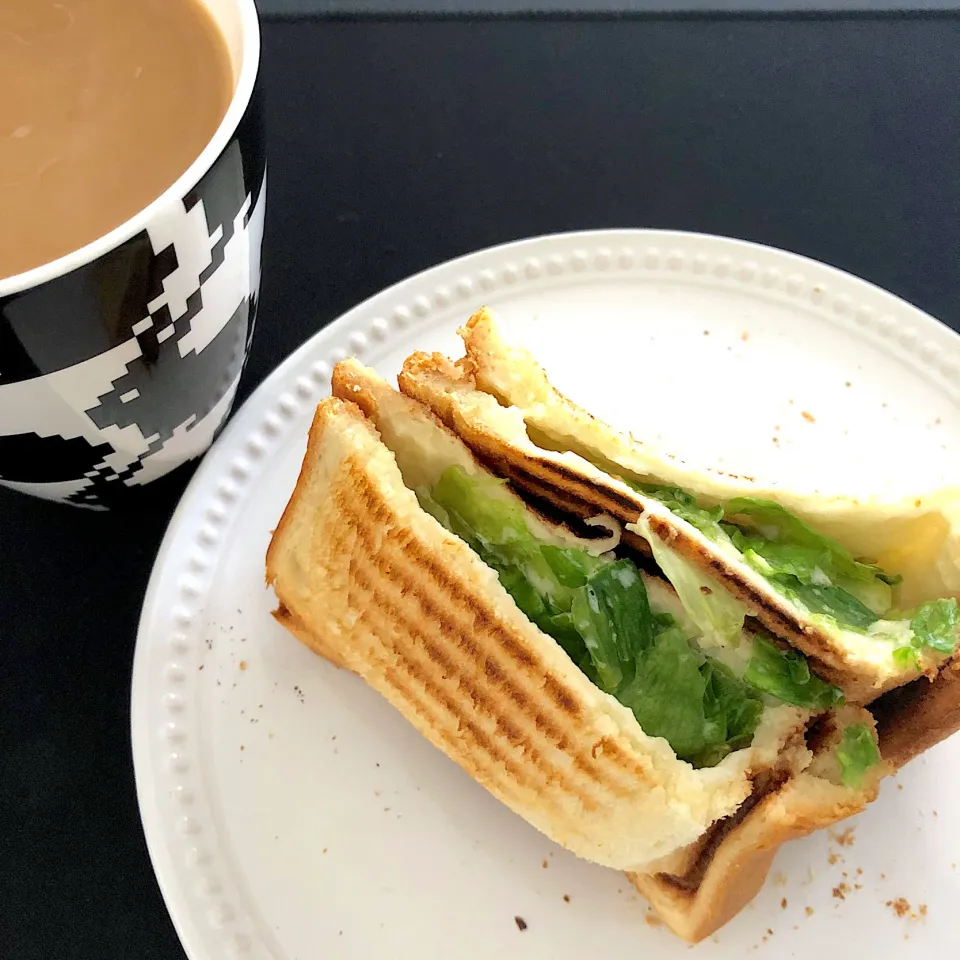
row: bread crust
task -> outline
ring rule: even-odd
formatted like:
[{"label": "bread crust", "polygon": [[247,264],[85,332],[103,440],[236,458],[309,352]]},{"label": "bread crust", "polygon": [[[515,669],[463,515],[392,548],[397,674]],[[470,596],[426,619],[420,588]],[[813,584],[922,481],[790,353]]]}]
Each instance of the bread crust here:
[{"label": "bread crust", "polygon": [[888,693],[871,704],[871,710],[876,718],[879,744],[882,756],[892,769],[897,769],[960,730],[960,663],[955,658],[942,666],[934,678],[923,677]]}]

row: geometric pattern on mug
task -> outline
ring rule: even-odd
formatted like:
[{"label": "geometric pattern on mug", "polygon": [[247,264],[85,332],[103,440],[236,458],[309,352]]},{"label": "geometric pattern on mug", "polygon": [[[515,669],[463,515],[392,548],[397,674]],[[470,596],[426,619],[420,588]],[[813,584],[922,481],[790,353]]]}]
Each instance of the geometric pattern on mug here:
[{"label": "geometric pattern on mug", "polygon": [[[133,325],[133,337],[116,347],[74,366],[0,388],[0,478],[5,484],[38,495],[93,507],[105,507],[123,500],[126,491],[168,471],[170,464],[201,454],[225,419],[238,381],[255,320],[259,290],[259,259],[266,195],[265,178],[258,191],[245,193],[239,146],[235,139],[197,186],[172,215],[148,228],[152,257],[163,259],[162,288],[145,306],[143,318]],[[20,431],[12,434],[13,422],[4,425],[3,407],[8,408]],[[21,432],[26,418],[33,432]]]}]

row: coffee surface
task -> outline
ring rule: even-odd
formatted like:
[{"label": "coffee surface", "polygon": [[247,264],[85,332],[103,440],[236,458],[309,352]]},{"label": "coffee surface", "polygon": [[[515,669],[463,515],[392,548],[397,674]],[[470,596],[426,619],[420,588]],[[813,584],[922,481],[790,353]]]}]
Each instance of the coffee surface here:
[{"label": "coffee surface", "polygon": [[52,261],[111,231],[161,195],[203,151],[227,110],[234,85],[227,46],[207,10],[196,0],[0,0],[0,279]]}]

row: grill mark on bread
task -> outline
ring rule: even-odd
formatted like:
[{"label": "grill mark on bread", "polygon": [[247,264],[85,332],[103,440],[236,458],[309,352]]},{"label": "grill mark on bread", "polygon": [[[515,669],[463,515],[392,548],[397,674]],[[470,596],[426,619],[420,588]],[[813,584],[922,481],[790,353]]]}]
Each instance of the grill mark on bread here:
[{"label": "grill mark on bread", "polygon": [[[451,636],[461,649],[468,648],[465,660],[482,666],[483,673],[495,694],[491,696],[472,681],[468,675],[455,667],[449,659],[435,646],[425,647],[429,656],[448,672],[452,670],[460,685],[471,699],[474,709],[493,719],[506,738],[515,745],[522,745],[525,738],[511,721],[501,715],[504,699],[511,701],[521,713],[535,705],[525,693],[512,683],[499,664],[481,651],[470,641],[466,642],[463,634],[431,616],[431,622],[438,624],[442,634]],[[538,730],[554,742],[557,749],[565,752],[569,744],[569,738],[537,712],[532,719]],[[600,776],[597,770],[591,770],[581,757],[574,755],[569,758],[577,769],[600,782],[618,796],[626,796],[629,792],[616,783]],[[399,623],[403,623],[422,642],[422,635],[404,614],[378,593],[378,601],[387,607]],[[575,793],[558,768],[549,765],[550,771],[568,791]],[[539,751],[527,748],[525,752],[533,759],[540,757]],[[588,810],[594,806],[588,797],[581,796],[581,801]],[[380,569],[374,561],[373,567]]]},{"label": "grill mark on bread", "polygon": [[[468,604],[461,595],[453,595],[450,587],[456,587],[443,570],[444,590],[449,607],[443,611],[407,577],[402,568],[373,544],[366,535],[364,520],[384,523],[394,519],[383,501],[376,501],[371,490],[358,490],[353,503],[343,499],[336,505],[355,527],[356,537],[373,564],[384,577],[400,584],[419,605],[431,623],[448,624],[454,611],[466,611],[474,616],[473,633],[478,636],[485,635],[498,642],[501,649],[512,657],[519,651],[519,661],[529,668],[539,666],[533,656],[493,619],[485,609],[471,598]],[[613,742],[597,759],[603,759],[603,763],[592,763],[579,753],[568,754],[569,738],[539,707],[546,706],[535,690],[545,690],[547,674],[539,684],[531,669],[523,675],[527,682],[536,684],[533,695],[517,687],[500,664],[495,664],[491,685],[498,693],[490,699],[478,687],[472,690],[478,708],[481,703],[492,717],[505,697],[534,715],[526,717],[539,731],[568,756],[573,766],[618,797],[628,797],[635,785],[623,783],[618,775],[643,780],[647,779],[646,771]],[[411,538],[404,548],[419,570],[435,572],[440,569],[423,554],[415,539]],[[457,629],[456,644],[468,653],[467,660],[477,662],[490,656],[477,648],[464,631]],[[568,692],[563,699],[563,709],[568,715],[579,716],[580,707]],[[514,743],[522,742],[523,737],[507,724],[503,734]],[[559,684],[555,681],[548,702],[557,703]],[[356,481],[359,486],[367,482],[359,472]],[[398,609],[394,615],[402,617]]]},{"label": "grill mark on bread", "polygon": [[[464,714],[457,700],[436,681],[433,676],[407,649],[401,650],[382,638],[381,642],[394,656],[396,661],[411,678],[423,686],[437,702],[441,703],[460,728],[466,729],[475,745],[504,767],[517,783],[528,783],[531,769],[539,772],[542,788],[556,787],[577,798],[585,812],[595,812],[597,803],[576,788],[576,784],[534,748],[523,749],[524,755],[532,764],[521,768],[470,716]],[[369,593],[373,603],[364,606],[366,619],[373,619],[369,612],[376,609],[379,626],[402,625],[431,660],[466,694],[477,713],[493,721],[496,728],[512,745],[523,747],[524,738],[515,725],[498,711],[498,702],[490,698],[447,656],[446,652],[430,641],[388,595],[378,588],[361,567],[354,573],[357,584]],[[399,667],[392,667],[394,688],[406,695],[413,695],[409,686],[404,684]],[[376,630],[377,637],[384,637],[390,631]],[[369,567],[379,571],[372,558],[368,558]]]},{"label": "grill mark on bread", "polygon": [[623,523],[634,523],[644,511],[633,499],[617,490],[585,480],[570,468],[530,454],[522,453],[502,444],[491,444],[465,424],[461,431],[467,441],[479,454],[483,463],[496,473],[531,491],[535,495],[583,518],[607,512]]},{"label": "grill mark on bread", "polygon": [[[451,578],[448,571],[421,547],[413,536],[409,536],[404,543],[404,551],[411,556],[419,569],[427,571],[452,603],[452,608],[465,608],[472,616],[474,633],[485,633],[495,639],[505,654],[530,672],[539,665],[531,652],[506,630],[476,597],[462,595],[459,583]],[[603,762],[590,764],[578,753],[570,757],[577,769],[597,779],[616,795],[622,797],[629,795],[631,787],[599,772],[603,769],[643,781],[649,779],[646,770],[611,740],[602,750],[593,753],[592,760]],[[380,523],[396,520],[358,464],[351,464],[359,502],[365,508],[367,519]],[[410,587],[427,616],[435,623],[444,623],[450,612],[439,609],[431,598],[416,590],[416,585],[408,579],[399,564],[391,564],[388,576],[402,580]],[[536,729],[556,744],[567,743],[563,730],[538,709],[532,718]],[[498,669],[500,681],[496,686],[521,708],[533,705],[526,694],[509,681],[509,675]],[[359,537],[364,528],[364,517],[353,510],[353,504],[341,499],[337,506],[354,521]],[[458,631],[456,642],[474,660],[479,659],[480,653],[464,631]],[[580,715],[580,709],[573,696],[567,696],[561,709],[574,719]],[[368,542],[366,546],[371,555],[376,553],[374,545]]]},{"label": "grill mark on bread", "polygon": [[[361,566],[354,573],[354,582],[374,603],[364,605],[361,618],[370,622],[384,649],[391,655],[391,659],[376,656],[372,651],[368,654],[375,665],[380,667],[383,678],[406,701],[415,703],[420,714],[430,720],[430,729],[452,747],[454,755],[463,757],[458,740],[443,723],[443,717],[435,707],[442,707],[448,719],[456,723],[458,734],[466,734],[466,738],[496,765],[502,766],[516,784],[530,784],[532,772],[545,788],[554,784],[563,788],[569,786],[547,765],[522,766],[505,753],[474,719],[463,713],[458,702],[407,649],[400,650],[384,638],[390,634],[384,627],[401,623],[426,651],[427,645],[424,638],[393,603],[391,599],[376,586]],[[470,772],[489,776],[496,768],[480,763],[476,754],[470,753],[466,766]],[[469,684],[457,671],[452,671],[475,704]],[[418,696],[417,684],[427,694],[426,698]]]},{"label": "grill mark on bread", "polygon": [[[404,672],[384,664],[382,674],[385,683],[391,688],[407,703],[413,703],[419,715],[428,718],[429,728],[437,738],[449,748],[452,756],[459,757],[459,764],[480,783],[496,782],[498,789],[506,799],[515,798],[514,781],[519,782],[519,768],[514,762],[488,749],[489,740],[476,725],[451,712],[436,684],[431,680],[421,677],[417,678],[427,696],[419,698],[409,682],[409,667],[404,664]],[[457,733],[473,743],[479,750],[463,755],[461,751],[462,741],[446,728],[437,710],[431,710],[430,706],[442,706],[449,715],[457,718]],[[495,765],[499,762],[513,780],[495,777]],[[494,762],[488,765],[480,759],[485,755]]]},{"label": "grill mark on bread", "polygon": [[560,684],[553,676],[548,674],[545,678],[544,691],[551,699],[558,708],[572,718],[580,718],[580,706],[570,692]]}]

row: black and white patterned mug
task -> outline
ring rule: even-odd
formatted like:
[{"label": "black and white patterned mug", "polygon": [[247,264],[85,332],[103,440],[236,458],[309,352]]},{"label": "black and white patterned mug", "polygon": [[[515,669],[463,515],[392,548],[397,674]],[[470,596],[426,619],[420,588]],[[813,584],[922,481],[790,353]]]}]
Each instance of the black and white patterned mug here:
[{"label": "black and white patterned mug", "polygon": [[108,234],[59,260],[0,281],[0,484],[46,498],[101,509],[134,500],[142,486],[206,451],[230,411],[253,331],[259,293],[260,257],[266,195],[266,166],[258,84],[260,37],[254,0],[203,0],[228,44],[234,75],[234,93],[227,111],[212,140],[182,176],[154,202]]}]

